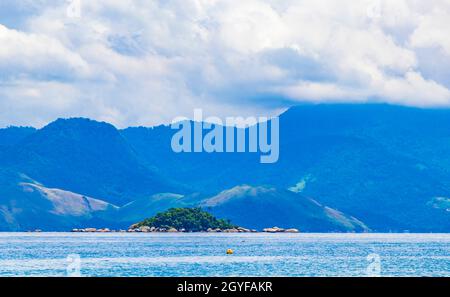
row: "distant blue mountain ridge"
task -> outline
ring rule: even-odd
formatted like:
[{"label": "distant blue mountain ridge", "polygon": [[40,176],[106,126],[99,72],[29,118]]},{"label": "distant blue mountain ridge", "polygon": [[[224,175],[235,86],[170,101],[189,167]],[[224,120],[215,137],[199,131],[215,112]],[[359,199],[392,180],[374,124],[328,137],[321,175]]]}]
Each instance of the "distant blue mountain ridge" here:
[{"label": "distant blue mountain ridge", "polygon": [[96,227],[125,228],[129,225],[171,207],[199,206],[222,218],[229,218],[237,225],[258,229],[275,226],[298,229],[310,232],[450,232],[450,109],[424,109],[378,104],[319,104],[292,107],[280,115],[280,155],[277,163],[261,165],[258,153],[174,153],[171,148],[171,138],[176,131],[165,125],[150,128],[134,127],[120,130],[109,124],[81,118],[59,119],[40,129],[13,127],[0,129],[0,230],[13,231],[38,229],[60,231],[91,226]]}]

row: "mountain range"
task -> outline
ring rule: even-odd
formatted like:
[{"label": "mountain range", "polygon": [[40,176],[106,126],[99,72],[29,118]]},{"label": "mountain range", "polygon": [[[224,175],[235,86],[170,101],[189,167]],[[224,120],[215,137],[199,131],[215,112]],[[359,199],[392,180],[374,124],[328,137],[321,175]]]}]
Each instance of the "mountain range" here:
[{"label": "mountain range", "polygon": [[278,162],[271,164],[261,164],[258,153],[174,153],[171,148],[171,138],[176,131],[169,126],[117,128],[107,123],[81,118],[59,119],[40,129],[25,127],[11,127],[0,130],[0,231],[22,231],[36,229],[62,231],[73,228],[92,227],[125,228],[131,224],[171,207],[200,206],[221,218],[226,218],[241,226],[258,229],[275,226],[298,229],[310,232],[450,232],[450,109],[425,109],[378,104],[317,104],[292,107],[280,115],[280,153]]}]

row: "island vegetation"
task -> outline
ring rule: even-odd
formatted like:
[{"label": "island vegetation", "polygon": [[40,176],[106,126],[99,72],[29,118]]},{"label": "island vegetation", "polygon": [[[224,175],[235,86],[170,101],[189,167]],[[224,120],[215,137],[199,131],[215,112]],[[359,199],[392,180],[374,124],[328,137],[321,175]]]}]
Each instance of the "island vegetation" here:
[{"label": "island vegetation", "polygon": [[162,230],[173,230],[189,232],[198,232],[216,230],[230,230],[240,228],[233,224],[228,220],[217,218],[200,208],[172,208],[166,211],[161,212],[152,217],[132,226],[132,229],[146,227]]}]

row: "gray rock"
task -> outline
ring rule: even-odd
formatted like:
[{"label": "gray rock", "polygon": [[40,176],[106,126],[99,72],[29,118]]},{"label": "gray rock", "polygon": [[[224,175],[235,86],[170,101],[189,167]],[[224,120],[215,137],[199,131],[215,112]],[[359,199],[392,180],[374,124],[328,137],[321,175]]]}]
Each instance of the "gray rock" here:
[{"label": "gray rock", "polygon": [[230,233],[237,233],[240,231],[237,229],[232,228],[234,229],[229,229],[223,230],[223,232]]},{"label": "gray rock", "polygon": [[148,226],[141,226],[139,229],[140,232],[142,232],[146,233],[151,232],[151,228]]},{"label": "gray rock", "polygon": [[271,228],[267,228],[263,229],[263,232],[272,233],[278,233],[286,231],[282,228],[276,227],[277,226]]}]

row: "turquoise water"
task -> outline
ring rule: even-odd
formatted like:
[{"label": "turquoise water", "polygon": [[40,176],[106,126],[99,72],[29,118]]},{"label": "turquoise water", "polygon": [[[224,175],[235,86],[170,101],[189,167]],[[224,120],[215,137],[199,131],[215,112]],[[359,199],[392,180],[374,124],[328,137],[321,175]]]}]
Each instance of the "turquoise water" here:
[{"label": "turquoise water", "polygon": [[[374,271],[382,276],[450,276],[450,234],[202,234],[137,234],[119,233],[97,234],[63,233],[0,233],[0,276],[63,276],[78,272],[83,276],[364,276]],[[80,260],[70,263],[66,257],[71,254],[79,255]],[[373,262],[374,256],[368,260],[368,254],[375,254],[379,261]],[[234,249],[234,255],[225,255],[228,248]]]}]

